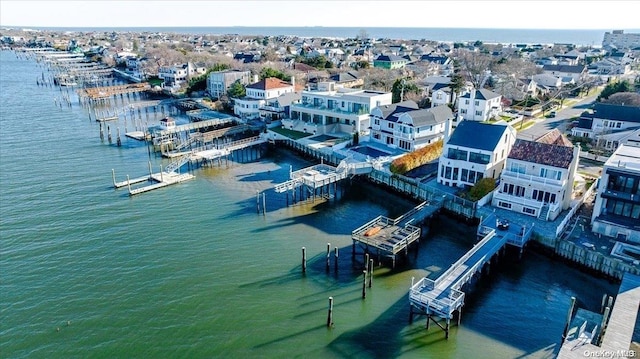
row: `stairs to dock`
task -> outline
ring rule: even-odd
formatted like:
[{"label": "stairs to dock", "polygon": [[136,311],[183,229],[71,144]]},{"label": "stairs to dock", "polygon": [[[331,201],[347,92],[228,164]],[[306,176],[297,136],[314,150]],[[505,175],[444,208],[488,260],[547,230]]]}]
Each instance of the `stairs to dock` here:
[{"label": "stairs to dock", "polygon": [[191,154],[189,154],[181,157],[167,165],[164,171],[164,172],[168,173],[175,172],[181,167],[188,162],[191,158]]}]

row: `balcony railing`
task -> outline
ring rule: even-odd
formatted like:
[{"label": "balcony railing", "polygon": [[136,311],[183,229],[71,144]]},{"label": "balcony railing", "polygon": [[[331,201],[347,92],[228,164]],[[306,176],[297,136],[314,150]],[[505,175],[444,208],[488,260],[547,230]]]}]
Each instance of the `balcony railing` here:
[{"label": "balcony railing", "polygon": [[323,105],[321,106],[315,106],[310,103],[301,103],[299,104],[291,105],[291,110],[299,109],[307,109],[316,110],[324,112],[330,112],[345,115],[364,115],[370,113],[365,109],[361,109],[358,111],[348,111],[342,110],[338,108],[329,108]]},{"label": "balcony railing", "polygon": [[507,194],[507,193],[496,191],[493,196],[495,200],[501,200],[512,203],[518,204],[529,207],[537,209],[539,211],[542,207],[544,203],[537,201],[525,198],[526,197],[520,197]]},{"label": "balcony railing", "polygon": [[521,173],[508,170],[503,170],[502,175],[512,178],[516,178],[524,181],[540,183],[546,185],[550,185],[554,186],[563,187],[567,180],[558,180],[529,175]]}]

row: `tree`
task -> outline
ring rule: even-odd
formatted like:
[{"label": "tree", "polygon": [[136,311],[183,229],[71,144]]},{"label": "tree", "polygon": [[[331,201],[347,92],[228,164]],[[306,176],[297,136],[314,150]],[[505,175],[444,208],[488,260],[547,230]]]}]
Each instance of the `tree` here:
[{"label": "tree", "polygon": [[409,92],[418,93],[421,92],[415,83],[405,78],[399,78],[393,83],[392,90],[392,103],[400,102],[404,100],[406,93],[407,95]]},{"label": "tree", "polygon": [[465,86],[465,80],[460,74],[457,68],[458,67],[456,67],[450,81],[449,86],[451,90],[451,97],[449,102],[453,107],[454,105],[455,97],[458,95]]},{"label": "tree", "polygon": [[366,61],[362,60],[364,61],[359,61],[352,64],[352,67],[356,70],[362,69],[366,69],[370,67],[370,65],[368,61]]},{"label": "tree", "polygon": [[471,82],[476,89],[480,89],[486,73],[486,71],[490,69],[492,62],[492,56],[485,54],[481,54],[461,49],[458,53],[457,60],[458,60],[460,72],[465,76],[467,80]]},{"label": "tree", "polygon": [[607,98],[613,94],[620,92],[633,92],[634,89],[631,83],[625,80],[619,82],[609,83],[602,91],[598,97],[596,101],[601,101]]},{"label": "tree", "polygon": [[292,77],[278,70],[268,67],[264,67],[260,72],[260,79],[263,79],[273,77],[280,79],[284,81],[290,81]]},{"label": "tree", "polygon": [[230,87],[228,91],[227,92],[228,97],[231,98],[240,98],[245,96],[246,94],[246,90],[245,86],[240,83],[240,81],[235,81]]}]

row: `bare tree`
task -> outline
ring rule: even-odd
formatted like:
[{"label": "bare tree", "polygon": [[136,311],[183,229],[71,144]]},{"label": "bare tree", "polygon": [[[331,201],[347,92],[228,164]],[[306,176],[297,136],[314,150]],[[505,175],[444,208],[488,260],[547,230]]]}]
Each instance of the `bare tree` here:
[{"label": "bare tree", "polygon": [[462,75],[467,81],[471,82],[476,89],[479,89],[486,75],[486,71],[490,69],[493,59],[490,55],[479,53],[469,51],[465,49],[459,49],[456,55],[456,59],[459,65],[459,69]]}]

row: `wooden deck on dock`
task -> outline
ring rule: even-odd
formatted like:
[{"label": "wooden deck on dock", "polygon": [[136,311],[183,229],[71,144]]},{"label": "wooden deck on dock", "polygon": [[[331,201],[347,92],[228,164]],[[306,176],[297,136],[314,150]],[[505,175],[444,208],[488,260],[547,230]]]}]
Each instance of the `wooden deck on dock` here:
[{"label": "wooden deck on dock", "polygon": [[89,88],[81,89],[77,91],[80,97],[86,97],[92,100],[103,99],[108,98],[112,96],[131,93],[143,92],[148,90],[152,87],[147,83],[135,83],[131,84],[112,86]]},{"label": "wooden deck on dock", "polygon": [[586,339],[568,337],[568,340],[564,341],[557,357],[560,359],[575,359],[588,357],[584,353],[589,353],[593,358],[599,353],[607,353],[607,356],[600,355],[600,357],[636,357],[638,353],[632,356],[630,351],[632,339],[640,304],[640,276],[629,273],[625,273],[623,278],[608,321],[606,325],[600,346],[592,344],[589,336],[585,336]]}]

